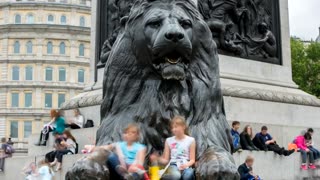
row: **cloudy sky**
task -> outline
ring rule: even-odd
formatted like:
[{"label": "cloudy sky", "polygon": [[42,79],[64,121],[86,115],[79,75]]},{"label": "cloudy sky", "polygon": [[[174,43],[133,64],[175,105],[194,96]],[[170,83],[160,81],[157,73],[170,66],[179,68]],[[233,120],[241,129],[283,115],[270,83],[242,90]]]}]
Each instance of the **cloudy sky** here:
[{"label": "cloudy sky", "polygon": [[315,39],[318,35],[319,34],[320,18],[320,0],[288,0],[289,2],[289,7],[290,29],[290,34],[301,38],[305,40]]}]

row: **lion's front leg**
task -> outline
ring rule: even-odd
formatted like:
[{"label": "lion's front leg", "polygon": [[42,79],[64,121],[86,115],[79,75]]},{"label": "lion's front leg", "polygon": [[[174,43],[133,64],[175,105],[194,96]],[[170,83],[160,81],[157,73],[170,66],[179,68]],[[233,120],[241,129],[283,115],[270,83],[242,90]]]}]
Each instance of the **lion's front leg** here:
[{"label": "lion's front leg", "polygon": [[197,176],[202,180],[238,180],[239,178],[239,174],[238,174],[236,166],[233,161],[232,155],[228,152],[224,150],[218,149],[220,150],[216,150],[213,148],[208,148],[198,161],[196,169]]}]

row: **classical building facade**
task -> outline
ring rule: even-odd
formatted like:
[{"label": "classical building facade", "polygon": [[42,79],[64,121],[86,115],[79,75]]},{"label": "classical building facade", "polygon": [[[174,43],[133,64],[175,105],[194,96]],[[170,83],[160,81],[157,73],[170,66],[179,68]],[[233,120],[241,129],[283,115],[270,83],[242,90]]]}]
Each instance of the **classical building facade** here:
[{"label": "classical building facade", "polygon": [[85,86],[89,82],[90,50],[91,1],[92,0],[1,0],[0,3],[0,137],[11,137],[14,141],[21,142],[26,142],[29,135],[40,131],[44,123],[50,122],[49,113],[50,109],[56,109],[64,102],[81,92]]}]

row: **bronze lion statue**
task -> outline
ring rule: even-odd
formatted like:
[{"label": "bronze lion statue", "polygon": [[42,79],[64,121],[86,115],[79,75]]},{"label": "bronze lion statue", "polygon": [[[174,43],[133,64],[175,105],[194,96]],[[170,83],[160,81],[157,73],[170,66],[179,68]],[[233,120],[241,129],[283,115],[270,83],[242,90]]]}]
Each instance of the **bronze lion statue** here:
[{"label": "bronze lion statue", "polygon": [[[141,134],[141,142],[147,145],[148,152],[163,150],[165,139],[170,136],[170,119],[176,115],[184,116],[189,126],[189,133],[196,139],[197,149],[197,162],[196,171],[199,178],[208,180],[223,179],[231,180],[239,178],[231,152],[229,126],[226,120],[221,89],[219,73],[219,62],[216,45],[212,38],[211,32],[198,10],[193,0],[141,0],[135,2],[128,17],[121,20],[124,26],[113,47],[104,70],[103,91],[103,101],[101,105],[101,125],[97,133],[97,145],[106,145],[120,140],[122,130],[128,123],[136,123],[140,126]],[[70,171],[71,175],[75,177],[81,174]]]}]

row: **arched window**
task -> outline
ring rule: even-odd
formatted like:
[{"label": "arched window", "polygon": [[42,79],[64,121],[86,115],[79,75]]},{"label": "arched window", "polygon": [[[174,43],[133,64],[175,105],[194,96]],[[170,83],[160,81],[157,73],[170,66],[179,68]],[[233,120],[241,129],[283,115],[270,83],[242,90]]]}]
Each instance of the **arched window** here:
[{"label": "arched window", "polygon": [[78,82],[80,83],[84,83],[84,72],[86,72],[82,69],[79,69],[78,72]]},{"label": "arched window", "polygon": [[80,18],[80,26],[83,27],[85,26],[85,19],[82,15]]},{"label": "arched window", "polygon": [[48,15],[47,20],[48,23],[53,24],[54,22],[54,16],[52,15]]},{"label": "arched window", "polygon": [[15,14],[15,24],[21,24],[21,15],[17,14],[16,16]]},{"label": "arched window", "polygon": [[20,45],[19,41],[15,41],[14,46],[14,52],[15,54],[19,54],[20,52]]},{"label": "arched window", "polygon": [[61,42],[59,46],[59,52],[62,56],[63,55],[65,54],[65,43],[63,42]]},{"label": "arched window", "polygon": [[66,24],[67,20],[65,15],[62,15],[60,19],[60,23],[62,24]]},{"label": "arched window", "polygon": [[27,66],[25,69],[25,80],[33,80],[33,68],[31,66]]},{"label": "arched window", "polygon": [[33,48],[32,42],[30,41],[28,41],[26,45],[27,53],[28,54],[32,54]]},{"label": "arched window", "polygon": [[32,14],[28,14],[27,17],[27,23],[30,24],[34,23],[34,16]]},{"label": "arched window", "polygon": [[52,54],[53,52],[53,46],[52,42],[48,42],[47,45],[47,54]]},{"label": "arched window", "polygon": [[79,56],[84,56],[84,51],[85,49],[84,44],[80,44],[79,49]]},{"label": "arched window", "polygon": [[14,66],[13,68],[12,66],[12,80],[19,80],[19,73],[20,75],[19,71],[19,67],[18,66]]}]

